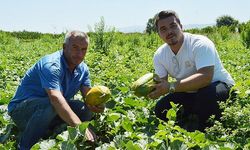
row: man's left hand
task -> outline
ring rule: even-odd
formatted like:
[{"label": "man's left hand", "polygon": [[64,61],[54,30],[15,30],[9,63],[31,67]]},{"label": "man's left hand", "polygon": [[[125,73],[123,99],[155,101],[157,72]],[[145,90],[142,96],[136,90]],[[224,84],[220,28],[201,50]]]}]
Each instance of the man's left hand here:
[{"label": "man's left hand", "polygon": [[97,113],[101,113],[104,112],[105,106],[105,104],[95,105],[91,105],[87,104],[88,108],[93,112]]},{"label": "man's left hand", "polygon": [[169,91],[169,83],[165,80],[160,80],[162,81],[154,86],[155,90],[148,94],[148,97],[152,99],[155,99],[159,97],[168,93]]}]

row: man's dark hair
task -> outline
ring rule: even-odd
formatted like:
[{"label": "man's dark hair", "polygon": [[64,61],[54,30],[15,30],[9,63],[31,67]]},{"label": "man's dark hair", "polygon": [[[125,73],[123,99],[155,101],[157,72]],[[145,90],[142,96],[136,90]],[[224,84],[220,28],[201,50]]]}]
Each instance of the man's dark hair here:
[{"label": "man's dark hair", "polygon": [[166,10],[162,11],[157,14],[156,13],[155,22],[155,26],[157,30],[158,28],[158,24],[159,20],[164,19],[171,16],[174,16],[179,24],[181,25],[179,17],[175,11],[171,10]]}]

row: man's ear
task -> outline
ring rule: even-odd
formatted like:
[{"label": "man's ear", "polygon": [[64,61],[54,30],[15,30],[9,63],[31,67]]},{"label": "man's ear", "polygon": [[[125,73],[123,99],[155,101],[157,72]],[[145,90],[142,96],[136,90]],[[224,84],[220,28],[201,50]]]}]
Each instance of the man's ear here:
[{"label": "man's ear", "polygon": [[180,26],[183,31],[183,27],[181,23]]},{"label": "man's ear", "polygon": [[67,48],[66,47],[66,45],[67,44],[63,43],[63,49]]}]

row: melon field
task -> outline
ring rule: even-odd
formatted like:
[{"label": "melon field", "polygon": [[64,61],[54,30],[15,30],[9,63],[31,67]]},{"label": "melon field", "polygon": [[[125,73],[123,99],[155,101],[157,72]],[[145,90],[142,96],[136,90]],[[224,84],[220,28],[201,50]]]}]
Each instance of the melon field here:
[{"label": "melon field", "polygon": [[[54,134],[48,139],[44,139],[32,147],[33,150],[44,149],[58,149],[67,150],[86,149],[113,150],[117,149],[140,150],[152,149],[161,150],[171,149],[172,150],[199,149],[210,150],[219,149],[223,150],[238,149],[250,149],[250,51],[249,46],[250,40],[250,29],[233,32],[230,28],[226,27],[219,28],[215,27],[189,30],[189,32],[201,34],[208,36],[215,44],[225,68],[229,71],[236,83],[232,91],[232,96],[225,102],[220,104],[223,114],[220,121],[215,121],[212,115],[210,120],[214,125],[203,132],[189,132],[176,125],[175,119],[179,107],[176,103],[166,117],[170,120],[167,122],[163,122],[155,117],[153,110],[157,101],[135,96],[131,89],[132,83],[144,74],[154,71],[152,62],[153,55],[157,48],[163,43],[156,33],[149,34],[143,33],[132,33],[128,34],[117,32],[114,30],[107,32],[98,29],[94,32],[87,33],[90,37],[90,45],[85,60],[90,69],[92,86],[99,85],[108,86],[112,94],[111,100],[107,104],[104,113],[96,114],[91,122],[85,122],[74,128],[68,126],[66,131],[59,134]],[[7,105],[11,99],[21,79],[27,70],[41,57],[61,49],[64,38],[64,34],[44,34],[33,32],[8,32],[0,31],[0,150],[16,149],[18,136],[17,128],[10,118],[7,113]],[[92,128],[98,136],[97,142],[93,143],[88,142],[84,136],[85,130],[88,126],[92,126]],[[74,99],[83,99],[79,93]]]}]

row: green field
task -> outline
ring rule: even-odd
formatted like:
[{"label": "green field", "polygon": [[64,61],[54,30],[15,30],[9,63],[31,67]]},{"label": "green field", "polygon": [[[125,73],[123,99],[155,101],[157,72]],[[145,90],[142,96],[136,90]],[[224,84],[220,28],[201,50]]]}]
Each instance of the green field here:
[{"label": "green field", "polygon": [[[93,33],[89,33],[90,39],[90,47],[85,61],[90,69],[92,85],[104,85],[110,88],[112,93],[112,100],[107,104],[107,108],[104,113],[96,115],[93,121],[84,123],[75,128],[68,127],[68,130],[59,135],[54,135],[48,140],[43,140],[32,148],[35,149],[61,149],[65,150],[82,149],[123,149],[134,150],[157,149],[221,149],[225,150],[230,149],[250,149],[250,50],[246,40],[242,39],[242,33],[236,32],[232,32],[227,28],[220,28],[213,27],[199,30],[191,30],[188,32],[198,33],[208,36],[215,44],[225,68],[230,72],[236,82],[234,89],[235,95],[229,99],[226,103],[221,103],[221,107],[224,111],[221,121],[215,121],[214,126],[207,129],[205,133],[197,131],[193,132],[189,132],[175,125],[175,116],[177,109],[176,105],[173,109],[172,114],[168,114],[170,121],[166,122],[162,122],[155,117],[153,111],[156,101],[143,98],[139,98],[134,95],[130,89],[132,82],[148,72],[153,72],[153,65],[152,61],[153,55],[156,50],[162,43],[157,34],[148,34],[136,33],[126,34],[113,31],[107,32],[98,31]],[[32,32],[8,32],[0,31],[0,149],[15,149],[16,145],[15,141],[18,137],[17,129],[10,119],[6,112],[6,107],[15,91],[20,80],[28,68],[32,66],[37,60],[43,56],[54,52],[62,48],[64,34],[55,35],[49,34],[43,34]],[[92,124],[94,130],[99,137],[96,143],[87,143],[83,134],[88,124]],[[81,98],[79,94],[76,98]]]}]

